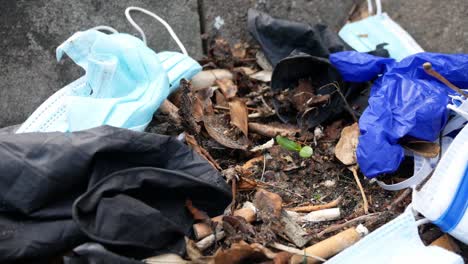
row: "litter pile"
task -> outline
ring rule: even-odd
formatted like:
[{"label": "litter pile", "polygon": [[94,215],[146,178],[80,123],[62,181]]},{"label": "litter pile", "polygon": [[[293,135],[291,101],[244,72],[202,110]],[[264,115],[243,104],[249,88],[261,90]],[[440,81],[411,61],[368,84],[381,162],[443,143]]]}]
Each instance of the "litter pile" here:
[{"label": "litter pile", "polygon": [[[407,263],[414,261],[429,263],[462,263],[468,256],[468,98],[468,55],[425,53],[409,35],[382,12],[377,0],[377,15],[348,24],[337,34],[320,24],[313,26],[274,18],[255,10],[248,11],[248,29],[260,46],[239,43],[233,46],[221,38],[213,38],[207,57],[198,63],[189,57],[181,44],[181,52],[154,52],[140,40],[107,27],[78,32],[57,49],[58,59],[64,53],[86,70],[86,75],[60,90],[48,99],[18,128],[0,129],[0,171],[1,225],[0,256],[1,261],[21,261],[73,263]],[[125,12],[133,25],[129,12],[137,10],[161,19],[147,10],[131,7]],[[111,30],[109,35],[98,30]]]}]

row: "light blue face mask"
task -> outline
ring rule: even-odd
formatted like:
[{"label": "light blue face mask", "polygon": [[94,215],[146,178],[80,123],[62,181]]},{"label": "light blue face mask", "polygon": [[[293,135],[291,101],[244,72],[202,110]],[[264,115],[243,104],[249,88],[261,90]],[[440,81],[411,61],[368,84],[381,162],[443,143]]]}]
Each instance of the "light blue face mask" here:
[{"label": "light blue face mask", "polygon": [[377,263],[381,264],[420,263],[433,263],[460,264],[464,263],[462,258],[458,255],[437,246],[425,246],[419,236],[417,226],[419,222],[416,222],[412,211],[409,207],[404,213],[373,232],[352,246],[346,249],[342,252],[325,263],[330,264],[352,264],[356,263],[365,264],[373,264]]},{"label": "light blue face mask", "polygon": [[[362,52],[368,52],[374,50],[378,44],[387,43],[385,47],[389,52],[390,56],[398,61],[410,55],[424,51],[408,33],[389,17],[386,13],[382,13],[381,3],[380,0],[376,0],[377,11],[375,15],[356,22],[346,24],[339,32],[339,36],[350,46],[357,51]],[[369,14],[373,14],[373,10],[371,0],[368,0],[368,6]]]},{"label": "light blue face mask", "polygon": [[[131,35],[120,33],[109,27],[101,26],[85,31],[76,33],[58,47],[56,53],[59,61],[65,52],[72,60],[86,71],[85,75],[61,89],[49,98],[22,124],[16,133],[33,132],[50,132],[54,131],[67,132],[83,130],[103,125],[108,125],[140,131],[144,130],[151,120],[154,113],[171,92],[178,88],[181,78],[189,79],[201,70],[201,66],[189,56],[180,41],[166,22],[154,14],[146,10],[130,6],[126,11],[126,16],[142,35],[143,41]],[[176,52],[162,52],[157,54],[146,46],[146,38],[142,30],[132,19],[129,12],[133,10],[141,11],[154,17],[164,25],[180,47],[184,54]],[[97,30],[110,30],[113,34],[106,34]]]}]

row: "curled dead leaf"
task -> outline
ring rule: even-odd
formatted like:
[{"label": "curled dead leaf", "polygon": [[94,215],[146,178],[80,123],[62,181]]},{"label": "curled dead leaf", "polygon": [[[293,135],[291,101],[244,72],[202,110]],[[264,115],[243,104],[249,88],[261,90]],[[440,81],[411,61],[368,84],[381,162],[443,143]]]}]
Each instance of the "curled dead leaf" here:
[{"label": "curled dead leaf", "polygon": [[404,144],[401,145],[406,149],[410,150],[419,155],[428,158],[433,158],[438,156],[440,152],[440,145],[436,143],[425,141],[410,141],[402,143]]},{"label": "curled dead leaf", "polygon": [[358,138],[360,134],[359,128],[357,122],[352,125],[344,128],[341,133],[341,137],[335,148],[335,155],[343,164],[348,165],[356,164],[357,160],[356,155],[356,150],[358,143]]},{"label": "curled dead leaf", "polygon": [[238,98],[235,98],[229,102],[230,111],[231,123],[237,127],[243,132],[245,136],[248,136],[248,112],[247,107],[243,101]]},{"label": "curled dead leaf", "polygon": [[240,191],[247,191],[255,189],[257,186],[257,182],[253,179],[246,178],[244,177],[240,177],[240,179],[238,183],[237,189]]},{"label": "curled dead leaf", "polygon": [[239,59],[243,59],[246,57],[247,53],[247,48],[249,47],[248,43],[236,43],[231,49],[232,54],[235,58]]},{"label": "curled dead leaf", "polygon": [[235,97],[237,93],[238,88],[237,87],[231,79],[220,79],[215,81],[226,98],[229,99]]},{"label": "curled dead leaf", "polygon": [[[224,146],[229,148],[236,149],[246,150],[248,145],[235,140],[227,136],[224,132],[229,129],[221,122],[222,117],[215,115],[211,116],[206,116],[203,118],[204,124],[206,130],[211,137],[220,144]],[[246,137],[244,140],[246,141]]]},{"label": "curled dead leaf", "polygon": [[255,243],[250,245],[242,241],[241,242],[232,244],[230,248],[226,250],[220,250],[215,254],[214,259],[214,264],[231,264],[254,263],[259,263],[273,259],[276,257],[276,254],[271,251],[263,246]]},{"label": "curled dead leaf", "polygon": [[255,197],[253,202],[255,206],[263,216],[271,217],[279,219],[281,217],[282,205],[282,198],[277,194],[270,192],[267,191],[263,189],[260,189],[256,192]]}]

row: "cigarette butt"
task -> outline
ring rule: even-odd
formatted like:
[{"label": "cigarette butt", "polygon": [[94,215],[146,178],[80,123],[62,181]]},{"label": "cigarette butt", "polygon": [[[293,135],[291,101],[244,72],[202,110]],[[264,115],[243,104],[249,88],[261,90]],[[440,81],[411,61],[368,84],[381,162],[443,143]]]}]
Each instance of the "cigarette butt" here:
[{"label": "cigarette butt", "polygon": [[330,208],[332,209],[327,209],[316,211],[311,212],[301,218],[302,223],[303,222],[318,222],[334,220],[338,219],[341,217],[340,210],[339,208]]},{"label": "cigarette butt", "polygon": [[430,245],[433,246],[437,246],[453,252],[456,253],[460,253],[461,251],[459,247],[456,243],[449,235],[445,234],[440,237],[432,242]]},{"label": "cigarette butt", "polygon": [[[322,258],[327,259],[333,256],[352,245],[358,241],[364,236],[368,233],[368,229],[361,225],[357,227],[348,229],[337,234],[336,235],[324,240],[309,247],[304,250],[305,254],[316,256]],[[304,256],[300,255],[294,255],[291,259],[291,264],[300,264],[304,262]],[[317,259],[306,257],[306,264],[319,263]]]},{"label": "cigarette butt", "polygon": [[[256,211],[254,207],[247,207],[249,206],[242,208],[235,211],[234,211],[233,215],[243,217],[246,221],[250,223],[256,220]],[[198,223],[193,225],[194,232],[195,236],[198,240],[202,239],[212,234],[212,231],[209,225],[205,223]],[[221,224],[222,222],[223,215],[222,215],[212,218],[212,221]]]}]

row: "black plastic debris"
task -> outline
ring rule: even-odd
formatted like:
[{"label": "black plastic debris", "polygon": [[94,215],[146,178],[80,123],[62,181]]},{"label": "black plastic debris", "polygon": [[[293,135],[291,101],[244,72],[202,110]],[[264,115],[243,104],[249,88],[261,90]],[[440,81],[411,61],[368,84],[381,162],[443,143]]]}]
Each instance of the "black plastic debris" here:
[{"label": "black plastic debris", "polygon": [[36,133],[14,134],[0,133],[0,170],[2,177],[0,184],[0,197],[2,201],[0,211],[0,262],[35,260],[36,264],[40,260],[60,255],[83,243],[93,241],[98,243],[117,255],[137,259],[141,259],[163,253],[183,254],[185,247],[184,236],[190,236],[193,218],[185,207],[186,200],[191,200],[194,206],[213,216],[221,214],[231,200],[231,191],[217,170],[182,143],[170,137],[105,126],[80,132],[66,133]]},{"label": "black plastic debris", "polygon": [[[272,18],[271,16],[250,8],[248,12],[248,28],[250,32],[260,45],[267,58],[274,67],[271,84],[271,89],[279,94],[273,101],[275,111],[280,120],[286,123],[296,123],[306,129],[312,128],[326,121],[332,121],[342,115],[344,111],[352,113],[358,117],[367,106],[367,101],[369,94],[369,84],[351,84],[343,81],[338,71],[330,64],[328,57],[332,53],[351,49],[336,33],[328,29],[326,25],[319,24],[312,26],[307,24]],[[384,48],[385,44],[380,44],[372,54],[387,57],[389,53]],[[300,86],[300,80],[306,80],[310,82],[309,89]],[[295,100],[298,96],[303,98],[299,100]],[[348,102],[348,107],[343,98]]]}]

